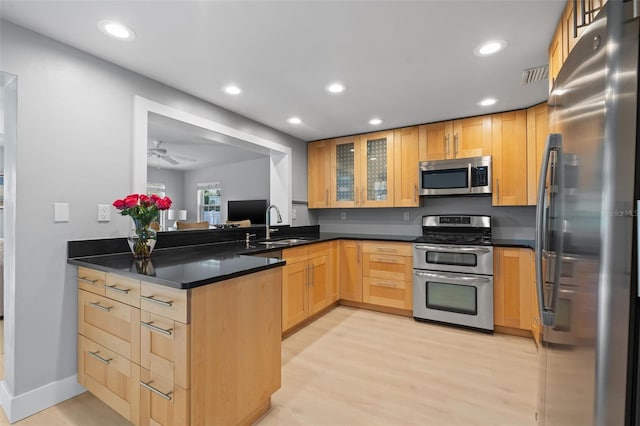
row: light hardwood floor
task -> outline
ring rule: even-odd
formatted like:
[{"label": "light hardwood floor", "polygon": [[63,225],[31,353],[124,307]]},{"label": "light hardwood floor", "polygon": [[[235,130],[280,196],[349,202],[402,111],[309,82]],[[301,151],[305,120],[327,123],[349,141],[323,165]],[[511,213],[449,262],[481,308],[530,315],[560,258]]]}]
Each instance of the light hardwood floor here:
[{"label": "light hardwood floor", "polygon": [[[491,335],[449,327],[420,323],[409,318],[344,307],[339,307],[283,341],[282,388],[272,397],[272,409],[257,423],[261,426],[332,425],[503,425],[507,426],[533,425],[537,380],[537,351],[531,339],[502,335]],[[54,425],[123,425],[128,423],[91,395],[86,393],[17,423],[21,426]],[[3,415],[0,424],[7,419]]]}]

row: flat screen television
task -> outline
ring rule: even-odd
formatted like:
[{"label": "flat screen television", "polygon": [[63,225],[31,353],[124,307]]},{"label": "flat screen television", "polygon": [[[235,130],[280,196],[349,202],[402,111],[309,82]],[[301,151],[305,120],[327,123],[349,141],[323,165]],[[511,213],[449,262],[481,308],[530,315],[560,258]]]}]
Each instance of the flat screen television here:
[{"label": "flat screen television", "polygon": [[244,200],[228,201],[227,212],[227,219],[230,221],[239,221],[249,219],[252,225],[265,225],[266,208],[269,206],[267,200]]}]

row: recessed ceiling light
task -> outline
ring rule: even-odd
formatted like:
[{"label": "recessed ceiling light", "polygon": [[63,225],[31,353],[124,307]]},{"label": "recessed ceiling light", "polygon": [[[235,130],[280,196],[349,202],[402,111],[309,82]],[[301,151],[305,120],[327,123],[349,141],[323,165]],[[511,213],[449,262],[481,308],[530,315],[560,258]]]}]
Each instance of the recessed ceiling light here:
[{"label": "recessed ceiling light", "polygon": [[102,20],[97,23],[100,30],[107,35],[111,37],[119,40],[130,41],[136,38],[135,32],[132,29],[121,23],[109,20]]},{"label": "recessed ceiling light", "polygon": [[382,120],[378,118],[374,118],[370,120],[369,119],[369,124],[374,125],[380,125],[382,122]]},{"label": "recessed ceiling light", "polygon": [[495,104],[496,104],[497,100],[494,98],[486,98],[479,102],[479,105],[482,106],[491,106]]},{"label": "recessed ceiling light", "polygon": [[344,85],[340,83],[335,82],[330,84],[326,87],[327,91],[335,94],[343,92],[345,90],[345,86]]},{"label": "recessed ceiling light", "polygon": [[302,122],[303,121],[299,118],[294,116],[295,117],[290,117],[287,121],[291,124],[301,124]]},{"label": "recessed ceiling light", "polygon": [[507,42],[503,40],[493,40],[483,44],[479,46],[474,50],[474,54],[478,56],[486,56],[494,54],[502,50],[507,46]]},{"label": "recessed ceiling light", "polygon": [[227,94],[234,95],[238,95],[242,93],[242,91],[238,86],[232,85],[227,85],[229,86],[225,86],[223,89]]}]

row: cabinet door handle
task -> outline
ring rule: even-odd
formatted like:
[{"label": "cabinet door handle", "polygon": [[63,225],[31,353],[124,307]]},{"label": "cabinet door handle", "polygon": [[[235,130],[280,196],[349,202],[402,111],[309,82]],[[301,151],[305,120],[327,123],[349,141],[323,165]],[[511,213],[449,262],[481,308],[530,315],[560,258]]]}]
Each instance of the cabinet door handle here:
[{"label": "cabinet door handle", "polygon": [[174,329],[164,329],[160,327],[153,325],[153,321],[148,322],[140,321],[140,325],[150,329],[150,330],[158,332],[165,335],[172,335],[172,330]]},{"label": "cabinet door handle", "polygon": [[305,285],[308,286],[309,284],[310,279],[309,276],[309,266],[305,266],[304,275],[305,273]]},{"label": "cabinet door handle", "polygon": [[326,206],[329,206],[329,191],[327,188],[326,193]]},{"label": "cabinet door handle", "polygon": [[85,277],[77,277],[77,280],[87,283],[91,285],[96,285],[98,279],[96,279],[92,280]]},{"label": "cabinet door handle", "polygon": [[362,203],[366,202],[367,201],[366,196],[365,186],[361,188],[362,194],[361,199],[362,197]]},{"label": "cabinet door handle", "polygon": [[141,381],[140,380],[139,384],[154,393],[166,400],[171,401],[172,397],[171,398],[172,391],[167,392],[169,393],[164,393],[152,386],[151,385],[152,381],[147,382]]},{"label": "cabinet door handle", "polygon": [[500,193],[499,180],[497,177],[496,181],[496,185],[497,199],[498,203],[500,200]]},{"label": "cabinet door handle", "polygon": [[379,252],[390,253],[396,253],[398,249],[392,248],[379,247],[375,250]]},{"label": "cabinet door handle", "polygon": [[361,248],[360,244],[357,244],[357,264],[360,264],[361,262]]},{"label": "cabinet door handle", "polygon": [[454,157],[457,158],[459,144],[459,140],[457,132],[455,135],[454,133]]},{"label": "cabinet door handle", "polygon": [[417,204],[418,200],[418,190],[417,185],[414,184],[414,200]]},{"label": "cabinet door handle", "polygon": [[140,297],[145,300],[167,307],[172,307],[173,303],[173,301],[172,300],[168,301],[164,301],[157,299],[153,296],[147,296],[141,295]]},{"label": "cabinet door handle", "polygon": [[448,156],[449,154],[449,135],[447,134],[444,139],[445,149],[445,156]]},{"label": "cabinet door handle", "polygon": [[375,285],[377,285],[387,287],[396,287],[396,283],[390,282],[379,281],[375,281],[374,284]]},{"label": "cabinet door handle", "polygon": [[89,305],[106,312],[110,312],[112,308],[112,306],[107,307],[105,306],[100,305],[99,302],[89,302]]},{"label": "cabinet door handle", "polygon": [[114,285],[106,285],[105,283],[104,288],[121,294],[128,294],[130,291],[130,289],[123,289],[119,288]]},{"label": "cabinet door handle", "polygon": [[358,187],[355,187],[355,200],[354,200],[357,207],[359,200],[359,192]]},{"label": "cabinet door handle", "polygon": [[88,351],[88,354],[94,358],[107,365],[111,365],[110,364],[113,358],[109,358],[109,359],[104,358],[99,355],[99,351],[94,352]]}]

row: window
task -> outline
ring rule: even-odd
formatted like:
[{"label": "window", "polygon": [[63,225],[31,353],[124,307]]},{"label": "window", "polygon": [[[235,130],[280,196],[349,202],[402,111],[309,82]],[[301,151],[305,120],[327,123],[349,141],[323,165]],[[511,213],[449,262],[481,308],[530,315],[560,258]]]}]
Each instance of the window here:
[{"label": "window", "polygon": [[211,225],[221,224],[221,195],[220,182],[213,182],[211,183],[203,183],[197,184],[197,200],[198,204],[197,215],[197,221],[207,221]]}]

